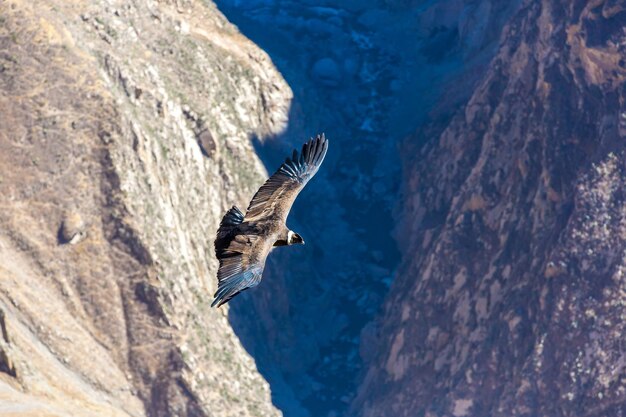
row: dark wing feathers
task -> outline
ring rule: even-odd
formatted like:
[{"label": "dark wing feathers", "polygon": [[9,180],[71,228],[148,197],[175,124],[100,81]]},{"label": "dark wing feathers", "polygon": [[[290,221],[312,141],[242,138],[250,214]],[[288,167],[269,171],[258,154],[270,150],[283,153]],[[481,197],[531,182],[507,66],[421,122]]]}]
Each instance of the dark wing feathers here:
[{"label": "dark wing feathers", "polygon": [[242,212],[235,206],[232,206],[227,212],[224,216],[220,224],[220,228],[225,225],[228,226],[235,226],[243,222],[244,216]]},{"label": "dark wing feathers", "polygon": [[238,234],[237,228],[243,221],[244,216],[237,207],[233,206],[225,215],[220,223],[215,242],[216,255],[220,262],[220,266],[218,270],[218,288],[212,306],[220,306],[229,300],[238,293],[246,289],[257,285],[261,278],[263,267],[252,263],[249,256],[253,245],[258,240],[259,236]]},{"label": "dark wing feathers", "polygon": [[259,261],[253,253],[255,245],[261,242],[261,237],[257,235],[239,234],[234,235],[230,234],[230,241],[225,248],[215,251],[220,262],[220,266],[218,270],[218,286],[212,306],[219,306],[228,301],[238,293],[244,290],[257,285],[261,279],[264,265],[264,261]]},{"label": "dark wing feathers", "polygon": [[218,307],[227,302],[236,295],[243,291],[258,285],[263,275],[263,266],[255,265],[253,267],[222,279],[219,283],[215,295],[215,300],[211,303],[211,307],[217,306]]},{"label": "dark wing feathers", "polygon": [[240,292],[258,285],[262,277],[263,267],[258,265],[256,265],[249,269],[223,279],[219,283],[217,292],[215,294],[215,300],[212,302],[211,307],[215,306],[219,307],[223,304],[227,302]]},{"label": "dark wing feathers", "polygon": [[256,193],[251,202],[245,215],[235,206],[228,210],[220,224],[215,242],[216,255],[220,262],[218,273],[218,286],[212,306],[221,306],[239,293],[258,284],[261,279],[266,257],[271,247],[266,238],[254,225],[265,220],[276,220],[285,222],[294,200],[305,185],[316,173],[326,154],[328,147],[328,143],[323,134],[304,144],[300,153],[294,150],[291,158],[287,158],[281,166]]},{"label": "dark wing feathers", "polygon": [[216,253],[218,259],[221,259],[221,254],[226,248],[232,238],[232,233],[238,224],[239,225],[243,220],[243,214],[236,206],[232,206],[224,216],[220,223],[214,244]]},{"label": "dark wing feathers", "polygon": [[323,134],[322,134],[304,144],[300,153],[295,149],[291,158],[287,158],[281,166],[256,193],[249,206],[245,216],[245,221],[257,221],[272,218],[286,220],[294,200],[307,183],[317,172],[326,154],[328,147],[328,142]]}]

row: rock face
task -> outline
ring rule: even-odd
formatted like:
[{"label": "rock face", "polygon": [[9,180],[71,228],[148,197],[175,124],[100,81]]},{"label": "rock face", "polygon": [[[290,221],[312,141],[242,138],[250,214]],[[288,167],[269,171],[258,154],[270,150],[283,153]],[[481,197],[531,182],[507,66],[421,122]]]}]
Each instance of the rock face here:
[{"label": "rock face", "polygon": [[626,354],[624,350],[626,241],[625,205],[626,73],[626,4],[616,1],[528,0],[508,24],[498,52],[484,78],[464,108],[451,117],[441,116],[405,143],[405,179],[402,221],[396,236],[406,250],[403,264],[386,302],[383,317],[369,332],[371,361],[353,411],[359,416],[622,416],[626,407]]},{"label": "rock face", "polygon": [[261,138],[283,130],[292,93],[264,53],[237,32],[210,3],[199,1],[31,1],[11,0],[0,3],[0,290],[0,414],[27,416],[143,416],[179,415],[198,416],[280,416],[271,404],[268,386],[230,328],[225,310],[208,309],[215,284],[216,261],[212,257],[212,240],[220,218],[228,204],[244,205],[267,175],[248,141],[251,135]]},{"label": "rock face", "polygon": [[[279,416],[272,400],[290,416],[330,417],[352,413],[359,416],[620,416],[625,406],[626,361],[623,346],[625,307],[624,140],[626,135],[624,2],[612,1],[527,0],[523,3],[470,0],[223,1],[239,11],[244,30],[265,48],[295,89],[295,98],[266,55],[237,32],[208,0],[128,1],[6,0],[0,8],[0,415],[204,416]],[[296,203],[290,223],[307,238],[307,250],[276,252],[268,262],[264,285],[220,311],[207,308],[216,285],[212,241],[218,221],[230,203],[243,208],[267,175],[248,139],[280,135],[271,153],[279,156],[322,128],[333,141],[325,166]],[[396,235],[402,254],[389,236],[396,202],[400,203]],[[272,385],[272,393],[234,334],[231,325]],[[399,155],[397,141],[428,121],[405,142]]]},{"label": "rock face", "polygon": [[[452,0],[388,6],[376,0],[351,1],[279,0],[256,2],[225,0],[217,2],[230,20],[269,53],[295,93],[288,128],[274,143],[283,143],[283,148],[261,149],[261,154],[270,155],[268,169],[304,138],[323,129],[331,142],[325,165],[298,198],[288,220],[290,227],[303,235],[307,247],[274,251],[267,264],[262,285],[232,301],[229,319],[271,386],[273,402],[290,417],[345,416],[358,386],[364,358],[370,359],[376,348],[364,327],[378,314],[401,257],[391,236],[395,223],[391,212],[396,205],[402,176],[398,141],[427,117],[436,102],[447,108],[468,99],[473,84],[493,57],[502,26],[515,9],[517,2],[489,6],[473,0]],[[469,38],[467,34],[476,32],[483,27],[483,37]],[[327,75],[334,86],[325,85],[319,75]],[[480,52],[465,55],[464,51],[470,47]],[[314,71],[319,61],[324,71]]]},{"label": "rock face", "polygon": [[338,64],[331,58],[322,58],[315,63],[312,69],[313,77],[317,80],[322,84],[329,87],[336,87],[339,83],[341,79],[341,75]]}]

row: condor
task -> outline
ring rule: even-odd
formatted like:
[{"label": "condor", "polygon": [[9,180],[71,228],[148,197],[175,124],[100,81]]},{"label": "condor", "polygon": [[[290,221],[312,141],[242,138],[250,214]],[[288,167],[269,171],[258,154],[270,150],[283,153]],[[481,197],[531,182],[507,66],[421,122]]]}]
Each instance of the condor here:
[{"label": "condor", "polygon": [[304,144],[300,153],[294,150],[292,157],[287,159],[257,192],[250,203],[245,215],[235,206],[228,210],[220,224],[215,242],[216,255],[220,263],[217,276],[218,280],[218,287],[212,306],[220,306],[241,292],[260,283],[267,256],[273,247],[305,243],[300,235],[288,229],[286,221],[293,203],[300,192],[319,169],[327,152],[328,142],[323,134]]}]

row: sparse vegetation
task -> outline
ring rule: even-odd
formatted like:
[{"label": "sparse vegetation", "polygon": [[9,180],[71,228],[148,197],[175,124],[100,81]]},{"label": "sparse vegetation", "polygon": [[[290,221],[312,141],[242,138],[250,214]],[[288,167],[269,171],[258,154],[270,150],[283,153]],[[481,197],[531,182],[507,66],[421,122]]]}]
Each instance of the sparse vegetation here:
[{"label": "sparse vegetation", "polygon": [[[239,122],[233,108],[225,108],[222,114],[211,112],[216,93],[230,98],[241,82],[240,75],[215,79],[212,74],[224,51],[173,30],[176,22],[169,17],[181,15],[171,3],[161,3],[154,7],[165,12],[156,20],[143,3],[132,4],[117,13],[96,2],[90,11],[72,20],[73,9],[65,2],[54,0],[46,11],[52,32],[68,33],[81,49],[66,41],[58,48],[48,48],[44,41],[29,43],[38,28],[39,11],[26,3],[19,5],[20,21],[10,14],[0,16],[0,30],[18,26],[26,34],[24,48],[9,47],[0,54],[3,66],[21,64],[15,69],[17,92],[3,97],[28,108],[12,126],[35,125],[28,115],[73,113],[90,122],[80,130],[63,123],[48,129],[46,142],[41,128],[29,132],[41,153],[29,155],[22,165],[39,167],[29,175],[47,175],[32,181],[58,191],[51,198],[30,192],[29,212],[19,216],[54,219],[56,211],[70,203],[79,206],[89,225],[88,237],[61,254],[63,267],[37,276],[42,282],[63,282],[63,298],[80,310],[80,314],[69,314],[50,292],[45,305],[60,308],[52,315],[64,321],[54,329],[66,335],[88,321],[93,333],[73,337],[76,346],[59,345],[53,337],[45,341],[64,355],[62,363],[85,376],[91,389],[101,393],[103,400],[80,387],[73,387],[80,395],[71,398],[60,392],[46,397],[63,409],[79,403],[92,413],[104,415],[144,412],[139,398],[150,398],[150,378],[168,373],[170,353],[179,349],[194,395],[174,396],[172,401],[196,401],[201,410],[214,406],[207,399],[231,402],[237,413],[246,416],[248,403],[258,403],[262,415],[275,415],[267,387],[220,312],[207,308],[215,265],[210,261],[212,232],[222,208],[218,196],[227,187],[239,187],[240,177],[225,185],[223,172],[187,147],[194,128],[180,110],[182,102],[202,113],[202,119],[217,132],[229,132],[223,139],[235,144],[241,160],[255,157],[245,142],[256,126]],[[58,224],[45,231],[35,230],[24,240],[34,239],[33,248],[49,248],[48,237],[58,233]],[[223,19],[210,13],[193,25],[218,36],[212,19]],[[83,347],[99,354],[88,361],[70,353]],[[247,113],[265,112],[249,99],[239,110]],[[225,383],[235,377],[241,382],[241,392],[235,396]],[[64,136],[47,159],[46,147],[56,135]],[[54,88],[38,89],[44,76],[55,82]],[[11,140],[23,137],[23,131],[4,129]],[[12,289],[11,293],[47,286],[30,283],[28,288]],[[47,263],[48,249],[41,249],[41,264]],[[18,356],[25,347],[17,345],[9,354]],[[222,391],[207,381],[225,381]],[[17,33],[7,34],[6,43],[17,41]],[[40,334],[53,334],[43,321]],[[114,357],[116,364],[103,366],[104,359]],[[46,377],[42,376],[38,386],[47,386]],[[45,206],[46,217],[35,212]],[[41,394],[28,385],[34,398]],[[253,169],[250,178],[263,175]],[[182,350],[182,339],[191,350]],[[7,181],[3,171],[0,187]],[[251,44],[232,47],[255,48]],[[141,88],[141,98],[134,93]]]}]

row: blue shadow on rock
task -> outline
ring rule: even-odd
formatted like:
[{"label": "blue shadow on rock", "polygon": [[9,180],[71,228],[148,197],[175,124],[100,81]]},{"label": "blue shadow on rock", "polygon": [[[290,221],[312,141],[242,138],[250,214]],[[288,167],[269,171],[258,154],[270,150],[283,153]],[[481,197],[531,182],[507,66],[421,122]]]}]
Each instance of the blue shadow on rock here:
[{"label": "blue shadow on rock", "polygon": [[[479,68],[490,60],[498,47],[498,31],[490,33],[516,9],[519,1],[504,3],[485,16],[479,2],[466,2],[464,23],[475,25],[462,33],[456,23],[431,12],[438,1],[394,2],[343,0],[317,2],[313,0],[217,0],[220,11],[269,56],[294,93],[287,131],[274,138],[251,138],[270,176],[295,147],[299,149],[308,138],[324,131],[330,142],[328,155],[319,172],[296,199],[287,224],[305,238],[306,246],[277,248],[269,255],[261,285],[231,300],[229,318],[232,327],[270,385],[274,404],[288,417],[338,417],[347,415],[365,367],[379,353],[375,321],[401,258],[392,233],[396,225],[392,214],[402,180],[398,143],[411,133],[416,143],[409,144],[415,154],[436,133],[413,135],[422,123],[430,122],[431,111],[443,101],[446,111],[443,117],[450,117],[466,102],[480,76]],[[474,71],[466,71],[470,62]],[[434,129],[448,124],[441,122]]]},{"label": "blue shadow on rock", "polygon": [[[261,284],[230,301],[229,321],[244,347],[255,360],[259,370],[270,384],[273,403],[288,417],[338,417],[346,414],[356,390],[363,363],[359,349],[361,331],[379,311],[401,256],[391,235],[394,224],[391,214],[400,181],[400,165],[395,142],[373,127],[377,113],[367,98],[372,96],[372,89],[389,87],[382,71],[368,83],[358,82],[349,67],[351,61],[360,59],[350,32],[335,37],[346,41],[330,42],[327,36],[315,44],[297,19],[292,37],[242,15],[241,10],[219,1],[218,6],[230,21],[238,25],[243,34],[265,50],[294,92],[287,130],[277,137],[251,139],[270,176],[294,149],[298,149],[312,136],[324,132],[329,140],[329,152],[322,167],[296,200],[288,219],[288,226],[303,236],[305,246],[276,248],[269,256]],[[325,23],[308,19],[306,25],[318,25],[317,32],[324,31]]]}]

